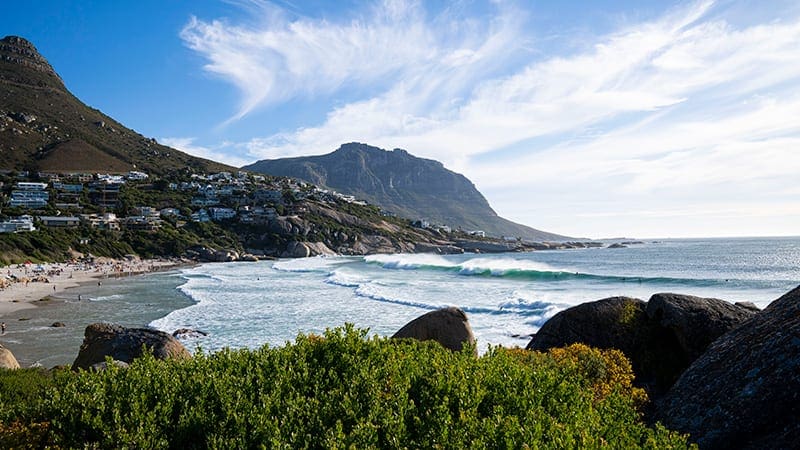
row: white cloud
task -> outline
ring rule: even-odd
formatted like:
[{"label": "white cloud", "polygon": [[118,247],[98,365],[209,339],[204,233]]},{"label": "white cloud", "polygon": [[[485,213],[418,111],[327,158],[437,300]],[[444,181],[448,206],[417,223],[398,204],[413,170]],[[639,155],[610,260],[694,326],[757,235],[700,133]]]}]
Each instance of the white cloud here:
[{"label": "white cloud", "polygon": [[[579,214],[569,208],[570,201],[596,217],[613,208],[646,216],[653,203],[663,204],[663,211],[676,211],[689,198],[697,211],[731,211],[723,203],[733,197],[764,205],[764,199],[783,199],[770,223],[786,231],[791,215],[781,223],[777,211],[794,211],[786,197],[800,168],[800,95],[800,19],[797,8],[775,9],[771,18],[759,13],[759,23],[744,23],[738,9],[705,1],[678,8],[652,21],[630,25],[594,40],[575,52],[531,55],[539,36],[525,25],[521,10],[500,1],[493,18],[429,17],[418,2],[388,1],[345,23],[303,18],[293,21],[273,11],[266,26],[253,28],[193,20],[181,34],[189,46],[209,59],[206,69],[234,83],[244,95],[238,118],[259,106],[298,97],[336,93],[344,86],[362,88],[377,94],[353,97],[329,111],[323,122],[250,140],[242,146],[251,160],[329,152],[344,142],[361,141],[388,148],[401,147],[421,156],[437,159],[473,179],[499,211],[544,228],[535,210],[521,204],[541,192],[559,198],[563,205],[550,208],[554,217]],[[762,216],[763,211],[745,207],[736,210],[753,218]],[[730,11],[737,12],[736,20],[725,20]]]},{"label": "white cloud", "polygon": [[210,148],[194,144],[196,138],[190,137],[164,137],[159,139],[159,143],[179,150],[192,155],[227,164],[235,167],[239,167],[248,164],[249,160],[238,157],[225,151],[225,148],[232,146],[234,144],[226,143],[222,144],[219,148]]}]

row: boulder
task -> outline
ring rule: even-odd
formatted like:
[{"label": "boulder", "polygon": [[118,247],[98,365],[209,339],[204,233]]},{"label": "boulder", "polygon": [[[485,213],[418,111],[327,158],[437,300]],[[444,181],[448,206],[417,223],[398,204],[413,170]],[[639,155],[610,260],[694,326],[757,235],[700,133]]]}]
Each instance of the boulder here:
[{"label": "boulder", "polygon": [[606,248],[610,249],[614,249],[627,248],[627,246],[623,244],[619,243],[615,243],[610,245]]},{"label": "boulder", "polygon": [[614,348],[623,352],[630,361],[636,377],[636,384],[646,388],[651,395],[657,395],[666,391],[675,381],[691,362],[672,332],[651,320],[646,313],[647,304],[641,300],[627,297],[613,297],[575,306],[560,312],[547,321],[533,337],[527,347],[528,350],[546,351],[551,348],[567,346],[576,342],[603,349]]},{"label": "boulder", "polygon": [[646,304],[642,300],[628,297],[613,297],[585,303],[567,309],[558,313],[546,322],[534,336],[528,345],[526,349],[545,351],[551,348],[566,346],[575,343],[581,343],[600,348],[617,348],[627,354],[633,349],[636,343],[633,337],[634,331],[643,327],[647,319],[644,313]]},{"label": "boulder", "polygon": [[736,302],[735,305],[755,312],[759,312],[761,311],[759,307],[752,302]]},{"label": "boulder", "polygon": [[302,258],[311,256],[311,252],[308,246],[301,242],[292,241],[287,244],[286,250],[281,254],[281,257],[286,258]]},{"label": "boulder", "polygon": [[[98,372],[106,370],[110,365],[105,361],[97,363],[91,365],[90,369],[93,371]],[[129,367],[129,364],[122,361],[116,360],[112,360],[111,365],[119,368],[126,369]]]},{"label": "boulder", "polygon": [[191,356],[184,346],[176,339],[168,334],[160,331],[146,328],[128,328],[113,324],[101,323],[95,323],[88,326],[85,330],[85,336],[77,357],[72,366],[73,370],[88,369],[93,365],[105,361],[105,356],[110,356],[115,360],[129,363],[144,353],[145,346],[151,350],[155,357],[161,359],[185,359]]},{"label": "boulder", "polygon": [[648,302],[646,310],[648,317],[663,327],[669,329],[676,338],[689,361],[693,361],[706,351],[709,345],[719,337],[753,316],[755,312],[747,308],[735,305],[723,300],[668,293],[660,293],[652,296]]},{"label": "boulder", "polygon": [[690,366],[675,384],[656,405],[655,418],[668,427],[691,435],[701,448],[715,449],[736,448],[752,449],[771,448],[798,448],[800,432],[800,286],[773,302],[765,309],[718,339]]},{"label": "boulder", "polygon": [[59,322],[54,322],[52,325],[51,323],[51,327],[58,328],[67,326],[62,322],[58,321]]},{"label": "boulder", "polygon": [[181,328],[176,330],[172,334],[172,336],[179,339],[194,338],[198,338],[202,336],[207,336],[208,333],[198,330],[187,328]]},{"label": "boulder", "polygon": [[11,351],[0,345],[0,368],[9,369],[18,369],[21,367]]},{"label": "boulder", "polygon": [[305,242],[304,244],[309,250],[310,256],[316,256],[321,255],[332,256],[337,254],[324,243],[322,242]]},{"label": "boulder", "polygon": [[409,322],[391,337],[394,338],[413,338],[421,341],[434,340],[446,348],[455,351],[462,350],[464,343],[475,344],[475,338],[465,313],[457,307],[448,307],[427,313]]}]

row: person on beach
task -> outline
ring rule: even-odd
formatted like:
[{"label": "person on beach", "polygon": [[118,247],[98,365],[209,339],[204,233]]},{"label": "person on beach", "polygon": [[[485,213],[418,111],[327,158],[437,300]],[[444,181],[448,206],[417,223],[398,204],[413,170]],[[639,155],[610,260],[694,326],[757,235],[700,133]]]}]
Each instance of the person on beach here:
[{"label": "person on beach", "polygon": [[4,335],[6,330],[6,324],[7,323],[3,322],[1,323],[0,324],[0,335]]}]

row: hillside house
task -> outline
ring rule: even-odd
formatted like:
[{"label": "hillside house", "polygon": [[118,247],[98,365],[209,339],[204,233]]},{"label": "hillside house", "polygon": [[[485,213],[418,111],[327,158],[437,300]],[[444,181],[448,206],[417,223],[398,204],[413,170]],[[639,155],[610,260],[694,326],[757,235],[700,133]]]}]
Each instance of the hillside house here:
[{"label": "hillside house", "polygon": [[201,223],[205,222],[209,222],[211,219],[206,209],[201,209],[191,214],[191,220],[195,222],[199,222]]},{"label": "hillside house", "polygon": [[[49,193],[44,189],[47,185],[43,183],[18,183],[18,188],[20,184],[26,185],[20,189],[12,191],[9,203],[10,206],[15,207],[22,207],[34,209],[47,206],[49,199]],[[35,190],[30,186],[31,184],[40,185],[44,185],[44,187],[39,190]]]},{"label": "hillside house", "polygon": [[128,230],[137,231],[143,231],[152,232],[157,231],[160,227],[160,220],[142,216],[130,216],[123,219],[122,220],[124,228]]},{"label": "hillside house", "polygon": [[37,229],[34,227],[32,215],[23,215],[0,222],[0,233],[9,233],[29,231],[34,231]]},{"label": "hillside house", "polygon": [[211,220],[218,221],[230,219],[236,217],[236,211],[230,208],[217,207],[213,207],[208,209],[208,213],[211,219]]},{"label": "hillside house", "polygon": [[73,216],[39,216],[38,219],[43,226],[49,227],[72,228],[76,227],[80,225],[80,218]]},{"label": "hillside house", "polygon": [[86,215],[82,215],[82,220],[90,225],[91,227],[103,230],[120,230],[120,223],[116,215],[112,213],[106,213],[101,215],[96,214]]}]

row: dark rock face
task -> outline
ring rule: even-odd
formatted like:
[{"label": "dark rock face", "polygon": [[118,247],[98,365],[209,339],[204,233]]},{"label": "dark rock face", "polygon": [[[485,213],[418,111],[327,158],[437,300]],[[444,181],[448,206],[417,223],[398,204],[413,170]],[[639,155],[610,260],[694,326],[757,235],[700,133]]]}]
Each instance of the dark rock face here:
[{"label": "dark rock face", "polygon": [[619,349],[630,359],[639,384],[647,388],[651,394],[659,395],[667,390],[683,372],[715,339],[752,316],[755,312],[717,299],[709,299],[676,294],[656,294],[646,303],[637,299],[622,297],[615,297],[582,304],[560,312],[544,324],[528,345],[527,349],[542,351],[575,343],[583,343],[594,347]]},{"label": "dark rock face", "polygon": [[51,324],[51,327],[58,328],[67,326],[65,324],[65,323],[59,321],[57,322],[53,322],[55,323]]},{"label": "dark rock face", "polygon": [[193,338],[197,338],[203,336],[207,336],[208,333],[198,330],[187,328],[182,328],[175,330],[172,334],[173,337],[180,339]]},{"label": "dark rock face", "polygon": [[652,393],[665,391],[689,364],[682,352],[676,339],[667,331],[654,325],[646,313],[647,304],[643,300],[626,297],[613,297],[575,306],[557,314],[545,323],[527,346],[528,350],[546,351],[551,348],[566,346],[575,343],[582,343],[591,346],[605,349],[614,348],[621,350],[631,361],[636,377],[637,384],[644,386]]},{"label": "dark rock face", "polygon": [[161,359],[185,359],[191,356],[184,346],[176,339],[168,334],[157,330],[142,328],[128,328],[113,324],[101,323],[88,325],[85,331],[85,336],[78,355],[72,366],[73,370],[84,369],[88,370],[97,363],[104,362],[106,356],[110,356],[115,360],[129,363],[143,354],[145,347],[152,350],[154,357]]},{"label": "dark rock face", "polygon": [[461,351],[464,343],[475,344],[475,338],[466,315],[461,309],[454,307],[448,307],[427,313],[411,321],[394,334],[391,338],[412,338],[422,341],[433,340],[450,350]]},{"label": "dark rock face", "polygon": [[655,417],[669,428],[689,433],[701,448],[716,449],[738,448],[759,449],[795,449],[800,447],[800,286],[776,300],[761,312],[715,341],[703,355],[692,364],[657,405]]},{"label": "dark rock face", "polygon": [[586,303],[568,309],[557,314],[545,323],[527,346],[529,350],[545,350],[555,347],[561,347],[575,343],[584,343],[591,346],[602,348],[617,348],[623,351],[634,349],[635,343],[631,335],[634,329],[641,328],[646,319],[644,313],[646,304],[642,300],[626,297],[614,297]]},{"label": "dark rock face", "polygon": [[653,295],[648,302],[646,310],[648,317],[663,327],[669,329],[677,339],[689,360],[693,361],[703,353],[714,340],[756,314],[754,311],[715,298],[702,298],[693,296],[667,293]]}]

